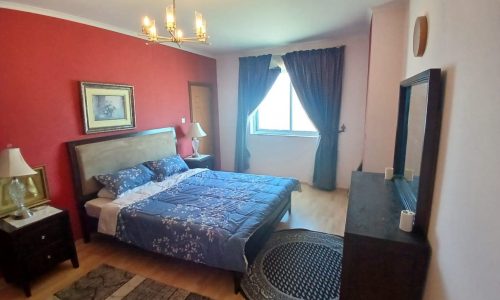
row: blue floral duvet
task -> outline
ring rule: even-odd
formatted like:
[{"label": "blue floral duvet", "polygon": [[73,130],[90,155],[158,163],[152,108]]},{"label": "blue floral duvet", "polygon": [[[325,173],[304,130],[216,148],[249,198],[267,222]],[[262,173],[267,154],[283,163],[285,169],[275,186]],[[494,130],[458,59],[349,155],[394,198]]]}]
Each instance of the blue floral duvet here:
[{"label": "blue floral duvet", "polygon": [[116,232],[116,237],[120,240],[150,251],[219,268],[241,272],[246,271],[245,244],[261,224],[269,220],[283,209],[291,192],[300,188],[300,184],[296,179],[206,170],[196,174],[165,190],[145,199],[122,208],[118,214]]}]

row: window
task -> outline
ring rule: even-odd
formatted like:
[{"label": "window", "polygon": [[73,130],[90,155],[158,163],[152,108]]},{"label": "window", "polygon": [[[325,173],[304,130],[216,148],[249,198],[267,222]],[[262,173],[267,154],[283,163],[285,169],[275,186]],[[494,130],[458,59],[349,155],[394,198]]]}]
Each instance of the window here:
[{"label": "window", "polygon": [[304,110],[292,85],[289,77],[286,72],[282,72],[278,77],[269,92],[256,110],[252,119],[251,134],[283,135],[312,136],[317,136],[318,134],[316,129]]}]

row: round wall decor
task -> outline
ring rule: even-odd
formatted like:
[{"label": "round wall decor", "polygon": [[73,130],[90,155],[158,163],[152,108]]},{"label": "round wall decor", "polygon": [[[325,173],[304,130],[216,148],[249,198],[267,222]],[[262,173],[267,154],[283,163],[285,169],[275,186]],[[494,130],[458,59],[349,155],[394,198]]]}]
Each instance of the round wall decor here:
[{"label": "round wall decor", "polygon": [[425,16],[421,16],[416,19],[413,34],[413,52],[415,57],[420,57],[424,54],[426,47],[428,31],[428,26],[427,17]]}]

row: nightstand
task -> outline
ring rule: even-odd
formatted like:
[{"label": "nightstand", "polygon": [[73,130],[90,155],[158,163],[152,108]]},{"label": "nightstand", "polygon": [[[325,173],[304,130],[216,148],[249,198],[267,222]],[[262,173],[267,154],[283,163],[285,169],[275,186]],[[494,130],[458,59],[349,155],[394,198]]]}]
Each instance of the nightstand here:
[{"label": "nightstand", "polygon": [[211,155],[201,154],[197,157],[195,157],[189,156],[184,158],[184,160],[190,169],[197,168],[207,168],[213,171],[214,167],[214,157]]},{"label": "nightstand", "polygon": [[30,281],[54,266],[66,260],[70,259],[74,268],[78,268],[79,264],[70,224],[69,215],[67,211],[48,206],[34,212],[34,216],[28,219],[20,220],[10,220],[4,219],[0,220],[0,268],[7,282],[10,283],[19,284],[23,289],[27,297],[31,297]]}]

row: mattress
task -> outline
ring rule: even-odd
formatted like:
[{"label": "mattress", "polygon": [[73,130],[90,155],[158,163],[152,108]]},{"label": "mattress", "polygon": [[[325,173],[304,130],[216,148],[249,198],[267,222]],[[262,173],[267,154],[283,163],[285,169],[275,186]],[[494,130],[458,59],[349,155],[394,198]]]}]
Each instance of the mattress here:
[{"label": "mattress", "polygon": [[87,214],[88,216],[96,218],[99,218],[101,213],[102,207],[114,200],[107,198],[96,198],[94,199],[86,202],[84,206]]}]

